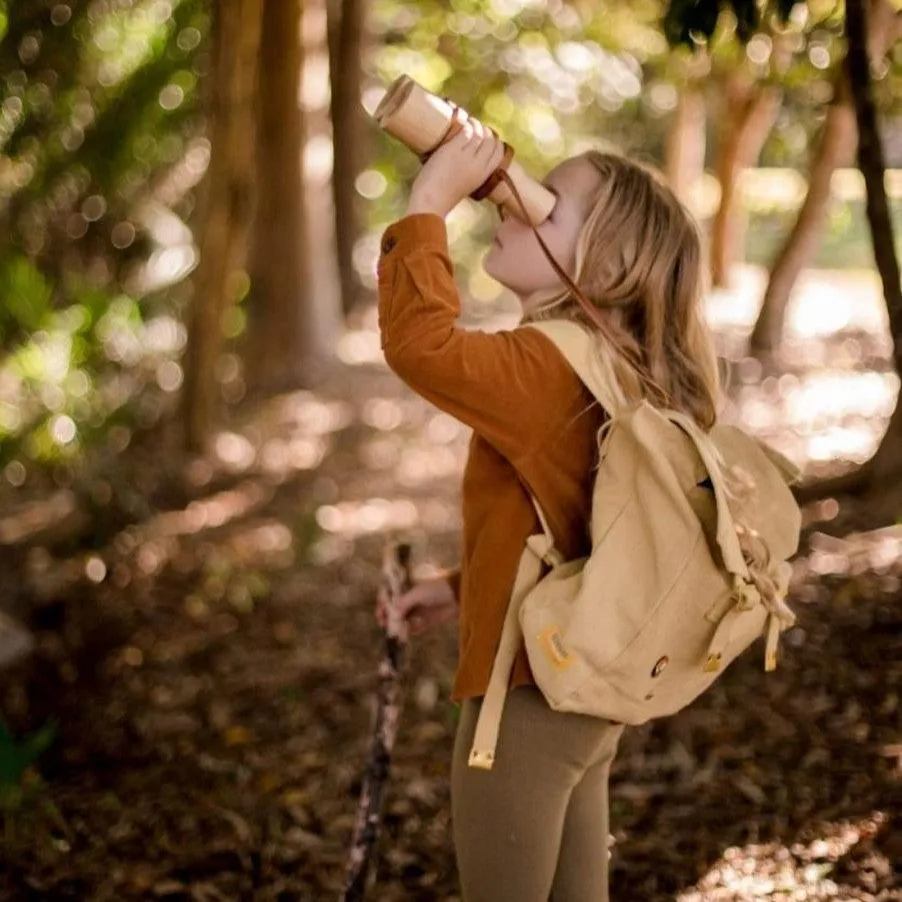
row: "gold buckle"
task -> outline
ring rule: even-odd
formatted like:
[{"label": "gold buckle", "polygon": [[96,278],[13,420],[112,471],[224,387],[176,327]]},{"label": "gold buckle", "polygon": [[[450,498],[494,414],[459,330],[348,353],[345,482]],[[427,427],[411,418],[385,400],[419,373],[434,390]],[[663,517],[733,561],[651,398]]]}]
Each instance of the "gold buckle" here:
[{"label": "gold buckle", "polygon": [[721,653],[716,653],[714,654],[710,654],[707,659],[703,668],[705,672],[717,672],[721,667],[723,657]]}]

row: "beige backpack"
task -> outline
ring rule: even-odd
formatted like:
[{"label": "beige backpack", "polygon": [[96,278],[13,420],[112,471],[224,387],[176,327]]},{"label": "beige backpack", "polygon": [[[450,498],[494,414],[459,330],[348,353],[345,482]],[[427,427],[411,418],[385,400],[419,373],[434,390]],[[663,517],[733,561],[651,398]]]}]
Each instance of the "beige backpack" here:
[{"label": "beige backpack", "polygon": [[[491,677],[479,717],[469,759],[470,766],[491,770],[513,660],[522,635],[536,682],[552,709],[588,714],[632,725],[675,713],[699,696],[746,647],[766,632],[765,669],[775,668],[778,634],[796,620],[784,600],[791,570],[787,560],[797,551],[801,516],[787,483],[799,475],[791,463],[738,428],[718,423],[707,434],[685,413],[654,408],[646,402],[618,411],[597,366],[591,336],[577,323],[560,320],[529,324],[551,338],[611,417],[604,427],[593,491],[590,557],[564,562],[557,553],[544,514],[533,497],[544,532],[529,537],[521,559]],[[765,598],[751,579],[726,490],[725,468],[736,468],[755,489],[751,498],[742,500],[741,527],[763,542],[769,554],[765,574],[778,588]],[[540,581],[542,560],[552,568]]]}]

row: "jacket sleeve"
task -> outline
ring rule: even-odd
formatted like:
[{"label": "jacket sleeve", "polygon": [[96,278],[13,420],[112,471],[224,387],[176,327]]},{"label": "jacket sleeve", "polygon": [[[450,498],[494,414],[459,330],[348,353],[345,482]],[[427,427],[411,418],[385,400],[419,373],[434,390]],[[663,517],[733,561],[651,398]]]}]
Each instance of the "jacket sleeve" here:
[{"label": "jacket sleeve", "polygon": [[441,576],[449,585],[454,595],[456,601],[459,607],[460,601],[461,570],[459,566],[443,572]]},{"label": "jacket sleeve", "polygon": [[555,423],[571,412],[578,395],[578,380],[561,356],[549,352],[552,343],[535,329],[509,330],[492,333],[456,328],[455,323],[460,314],[460,299],[454,280],[444,219],[436,214],[410,214],[388,227],[383,234],[378,269],[379,306],[378,311],[381,345],[388,366],[419,395],[472,428],[512,462],[529,451]]}]

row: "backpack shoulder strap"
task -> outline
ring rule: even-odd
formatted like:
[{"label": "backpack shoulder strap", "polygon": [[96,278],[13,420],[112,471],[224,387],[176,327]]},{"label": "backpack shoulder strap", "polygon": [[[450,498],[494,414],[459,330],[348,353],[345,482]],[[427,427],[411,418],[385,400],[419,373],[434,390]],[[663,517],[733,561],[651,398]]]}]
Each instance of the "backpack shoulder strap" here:
[{"label": "backpack shoulder strap", "polygon": [[712,440],[690,416],[674,410],[661,410],[661,414],[685,431],[695,446],[709,475],[714,491],[717,510],[717,541],[722,553],[724,564],[727,570],[736,575],[747,579],[749,575],[748,568],[741,550],[733,516],[728,501],[721,459]]},{"label": "backpack shoulder strap", "polygon": [[[710,437],[687,415],[675,410],[659,410],[658,412],[683,430],[693,442],[709,474],[714,489],[717,508],[717,540],[722,552],[726,568],[735,575],[748,578],[748,569],[741,551],[726,493],[720,457]],[[575,321],[557,319],[525,324],[523,328],[536,328],[552,340],[593,394],[610,414],[618,406],[595,360],[592,338],[589,332]]]},{"label": "backpack shoulder strap", "polygon": [[521,328],[535,329],[546,335],[555,345],[593,395],[610,415],[619,407],[615,398],[605,381],[595,358],[594,342],[589,331],[575,321],[560,319],[526,323]]}]

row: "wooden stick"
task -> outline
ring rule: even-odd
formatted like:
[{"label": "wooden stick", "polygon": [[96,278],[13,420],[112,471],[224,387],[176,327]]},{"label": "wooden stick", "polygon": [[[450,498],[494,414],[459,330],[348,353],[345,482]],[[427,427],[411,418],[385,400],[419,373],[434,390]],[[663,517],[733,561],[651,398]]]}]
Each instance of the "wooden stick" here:
[{"label": "wooden stick", "polygon": [[397,611],[396,602],[412,585],[409,564],[411,548],[409,544],[388,542],[383,553],[381,590],[388,600],[385,633],[385,654],[379,666],[379,681],[376,716],[370,756],[359,799],[357,818],[348,861],[346,888],[342,898],[343,902],[359,902],[363,900],[380,830],[382,801],[387,780],[391,753],[395,741],[401,708],[401,673],[408,632],[406,622]]}]

